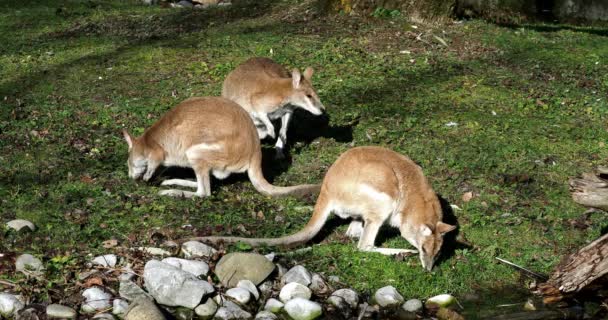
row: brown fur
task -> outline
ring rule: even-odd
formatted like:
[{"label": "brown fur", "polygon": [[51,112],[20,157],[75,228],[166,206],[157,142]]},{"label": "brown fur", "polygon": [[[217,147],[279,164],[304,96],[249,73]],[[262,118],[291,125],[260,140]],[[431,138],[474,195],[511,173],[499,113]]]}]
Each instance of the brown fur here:
[{"label": "brown fur", "polygon": [[198,97],[185,100],[163,116],[138,138],[133,138],[125,130],[124,134],[129,147],[129,176],[136,179],[143,176],[143,180],[149,180],[159,165],[189,167],[194,168],[198,183],[176,179],[164,181],[162,185],[179,185],[198,188],[196,193],[177,190],[163,190],[160,194],[178,196],[203,196],[210,195],[209,174],[213,173],[217,178],[224,178],[231,173],[247,171],[250,178],[256,189],[265,194],[273,196],[292,194],[307,194],[318,189],[318,185],[305,185],[290,187],[276,187],[268,183],[263,176],[261,169],[262,154],[259,139],[254,125],[246,112],[231,100],[215,97]]},{"label": "brown fur", "polygon": [[324,108],[311,82],[313,71],[310,67],[305,70],[303,75],[295,68],[291,74],[284,67],[268,58],[251,58],[240,65],[227,76],[223,84],[222,96],[236,102],[248,112],[256,125],[261,140],[267,136],[275,138],[275,132],[271,120],[281,118],[281,128],[277,142],[275,146],[279,157],[283,157],[283,148],[286,142],[287,130],[294,108],[302,108],[314,114],[319,115],[323,112]]},{"label": "brown fur", "polygon": [[[380,227],[385,223],[399,228],[401,235],[419,250],[421,262],[426,269],[430,270],[440,250],[443,240],[443,235],[456,227],[442,222],[442,210],[438,199],[419,166],[405,156],[381,147],[357,147],[343,153],[330,168],[325,176],[313,214],[307,225],[300,231],[292,235],[280,238],[264,239],[254,239],[234,237],[202,237],[195,240],[215,243],[220,241],[232,243],[241,241],[253,245],[282,245],[291,246],[309,241],[321,230],[331,211],[341,217],[354,219],[348,232],[352,236],[361,236],[357,247],[362,250],[391,254],[412,250],[375,248],[374,241]],[[354,230],[361,219],[364,225],[362,233]]]}]

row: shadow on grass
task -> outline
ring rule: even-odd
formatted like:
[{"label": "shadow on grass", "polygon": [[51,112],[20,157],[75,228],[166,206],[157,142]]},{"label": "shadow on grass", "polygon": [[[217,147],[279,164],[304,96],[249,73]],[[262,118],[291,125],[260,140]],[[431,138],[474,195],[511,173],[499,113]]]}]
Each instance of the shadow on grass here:
[{"label": "shadow on grass", "polygon": [[559,24],[522,24],[500,23],[499,26],[504,27],[511,29],[520,29],[522,28],[539,32],[557,32],[565,30],[568,31],[586,33],[599,36],[608,37],[608,24],[604,25],[592,26],[578,26]]}]

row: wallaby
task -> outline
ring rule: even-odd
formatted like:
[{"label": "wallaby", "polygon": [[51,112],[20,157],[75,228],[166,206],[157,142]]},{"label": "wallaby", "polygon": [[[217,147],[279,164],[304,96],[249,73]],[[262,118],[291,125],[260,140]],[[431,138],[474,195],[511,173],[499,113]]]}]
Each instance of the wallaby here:
[{"label": "wallaby", "polygon": [[211,195],[210,182],[210,171],[217,179],[224,179],[232,173],[246,172],[257,191],[270,196],[293,195],[303,195],[317,192],[320,185],[303,185],[287,187],[272,186],[263,176],[261,166],[262,156],[260,143],[255,126],[246,112],[234,102],[227,99],[216,97],[197,97],[185,100],[168,112],[149,128],[138,138],[133,137],[124,129],[123,134],[128,145],[129,155],[128,161],[129,177],[148,181],[160,165],[168,166],[191,167],[195,172],[197,181],[174,179],[164,180],[161,185],[174,185],[193,188],[197,188],[196,192],[192,192],[173,189],[160,191],[160,195],[191,197],[196,196],[207,196]]},{"label": "wallaby", "polygon": [[[346,232],[347,236],[359,238],[358,246],[360,250],[375,252],[390,255],[405,252],[418,252],[423,267],[430,271],[437,257],[443,242],[443,235],[457,227],[442,222],[442,209],[437,196],[423,174],[422,169],[407,157],[385,148],[368,146],[354,148],[343,153],[329,169],[323,181],[320,193],[310,220],[302,230],[292,235],[279,238],[249,238],[212,236],[192,239],[212,243],[224,242],[229,243],[242,242],[255,246],[291,246],[307,242],[317,235],[332,212],[340,217],[353,219]],[[374,247],[374,242],[380,228],[384,223],[399,228],[402,237],[419,250],[380,248]]]},{"label": "wallaby", "polygon": [[281,126],[275,146],[277,158],[284,158],[284,149],[287,139],[287,130],[295,108],[301,108],[315,115],[321,115],[325,109],[311,83],[313,69],[309,67],[301,74],[298,69],[293,69],[291,74],[281,65],[268,58],[251,58],[241,64],[227,76],[223,84],[222,96],[234,101],[244,108],[251,116],[258,131],[259,138],[264,139],[267,135],[275,139],[275,130],[271,120],[281,118]]}]

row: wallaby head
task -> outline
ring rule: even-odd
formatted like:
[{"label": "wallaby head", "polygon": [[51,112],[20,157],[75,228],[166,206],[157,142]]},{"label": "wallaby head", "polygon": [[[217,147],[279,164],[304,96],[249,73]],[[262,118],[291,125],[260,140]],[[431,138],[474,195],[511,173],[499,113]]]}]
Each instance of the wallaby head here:
[{"label": "wallaby head", "polygon": [[287,102],[293,105],[304,109],[315,115],[321,115],[325,109],[325,108],[312,85],[312,76],[314,71],[311,67],[307,67],[302,75],[298,69],[294,69],[292,72],[292,92],[287,98]]},{"label": "wallaby head", "polygon": [[143,137],[137,138],[132,136],[125,130],[123,130],[123,136],[128,145],[128,149],[129,155],[127,163],[128,163],[128,167],[129,177],[135,180],[142,179],[147,182],[153,175],[158,166],[158,161],[151,160],[151,155],[144,141]]},{"label": "wallaby head", "polygon": [[[457,227],[441,221],[442,214],[442,210],[437,198],[434,194],[429,200],[425,201],[423,205],[413,210],[419,210],[418,216],[426,218],[419,223],[402,224],[401,230],[402,236],[418,249],[420,261],[422,265],[426,270],[431,271],[439,255],[443,242],[444,235]],[[440,217],[436,221],[432,217]]]}]

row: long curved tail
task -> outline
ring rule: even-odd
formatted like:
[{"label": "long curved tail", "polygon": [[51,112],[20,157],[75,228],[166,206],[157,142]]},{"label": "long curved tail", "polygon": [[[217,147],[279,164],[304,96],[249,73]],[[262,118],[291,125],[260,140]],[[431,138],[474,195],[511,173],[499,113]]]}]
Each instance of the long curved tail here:
[{"label": "long curved tail", "polygon": [[315,207],[311,218],[303,229],[291,235],[278,238],[258,238],[228,237],[216,236],[189,238],[188,240],[200,241],[206,243],[217,244],[221,242],[226,243],[235,243],[240,242],[248,244],[252,246],[294,246],[308,242],[318,234],[326,222],[331,211],[327,197],[322,193],[321,193]]},{"label": "long curved tail", "polygon": [[313,185],[309,184],[299,185],[286,187],[274,186],[267,181],[263,175],[261,167],[261,152],[254,156],[247,172],[250,179],[256,190],[266,195],[275,197],[292,195],[301,197],[302,196],[319,193],[320,188],[320,184]]}]

